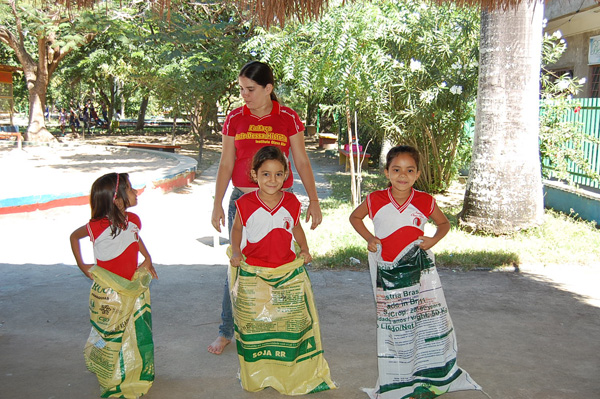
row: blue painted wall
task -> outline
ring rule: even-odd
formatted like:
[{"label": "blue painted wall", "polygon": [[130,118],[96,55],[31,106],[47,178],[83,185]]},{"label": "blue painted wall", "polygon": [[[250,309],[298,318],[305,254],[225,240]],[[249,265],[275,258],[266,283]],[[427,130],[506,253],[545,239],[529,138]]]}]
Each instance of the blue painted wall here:
[{"label": "blue painted wall", "polygon": [[568,214],[575,214],[584,220],[596,222],[596,226],[600,226],[600,195],[593,192],[588,192],[584,190],[577,190],[571,187],[561,185],[560,183],[548,182],[544,182],[544,204],[546,208],[550,208]]}]

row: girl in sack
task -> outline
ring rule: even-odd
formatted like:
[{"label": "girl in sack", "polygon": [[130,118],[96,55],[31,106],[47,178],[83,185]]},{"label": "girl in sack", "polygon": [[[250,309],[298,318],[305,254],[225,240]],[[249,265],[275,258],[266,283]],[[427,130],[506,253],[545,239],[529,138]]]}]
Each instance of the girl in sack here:
[{"label": "girl in sack", "polygon": [[[139,235],[142,223],[136,214],[126,211],[130,207],[137,205],[137,191],[132,187],[127,173],[109,173],[99,178],[93,183],[90,196],[91,218],[87,224],[76,229],[70,236],[71,247],[78,267],[93,283],[90,293],[90,319],[92,329],[84,350],[86,367],[97,375],[101,388],[101,396],[135,398],[147,393],[154,379],[154,363],[149,284],[152,278],[158,278],[149,253]],[[95,264],[84,263],[79,241],[88,236],[93,244]],[[143,262],[138,266],[138,252],[144,256]]]},{"label": "girl in sack", "polygon": [[234,203],[237,210],[233,224],[231,238],[229,279],[242,387],[248,391],[254,392],[270,387],[283,394],[298,395],[332,389],[336,386],[331,379],[328,365],[324,358],[321,344],[319,322],[309,278],[304,265],[312,260],[303,228],[300,223],[301,204],[292,192],[282,191],[282,187],[288,176],[288,161],[281,150],[273,145],[259,149],[253,158],[251,166],[251,178],[257,182],[259,189],[243,195]]},{"label": "girl in sack", "polygon": [[[412,147],[403,145],[392,148],[387,154],[384,172],[389,181],[389,188],[371,193],[351,214],[350,221],[355,230],[365,239],[369,253],[369,264],[377,308],[377,346],[379,377],[375,388],[362,388],[373,399],[433,398],[447,392],[471,389],[482,389],[456,363],[457,344],[454,331],[432,253],[428,250],[438,243],[450,230],[450,223],[430,194],[416,190],[412,187],[420,176],[418,151]],[[424,227],[429,218],[438,226],[432,237],[424,235]],[[374,234],[369,231],[362,220],[367,216],[373,220]]]}]

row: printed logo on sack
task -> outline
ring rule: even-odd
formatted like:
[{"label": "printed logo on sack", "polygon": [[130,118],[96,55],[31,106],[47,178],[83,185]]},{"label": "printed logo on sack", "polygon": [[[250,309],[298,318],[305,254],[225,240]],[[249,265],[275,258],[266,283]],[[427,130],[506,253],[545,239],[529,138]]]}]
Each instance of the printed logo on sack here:
[{"label": "printed logo on sack", "polygon": [[100,312],[105,315],[107,315],[109,314],[111,310],[110,306],[106,305],[102,305],[100,308]]}]

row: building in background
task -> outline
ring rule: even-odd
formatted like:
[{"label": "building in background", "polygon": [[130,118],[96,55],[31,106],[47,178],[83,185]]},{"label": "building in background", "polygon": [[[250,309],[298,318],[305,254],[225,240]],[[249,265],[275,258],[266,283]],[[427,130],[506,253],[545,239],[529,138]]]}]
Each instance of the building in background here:
[{"label": "building in background", "polygon": [[4,65],[0,65],[0,125],[13,125],[14,104],[13,93],[13,80],[12,73],[21,68]]},{"label": "building in background", "polygon": [[600,0],[553,0],[546,3],[545,10],[545,17],[547,21],[545,32],[550,35],[559,30],[567,43],[567,50],[556,64],[547,67],[559,75],[566,73],[578,79],[585,78],[586,82],[578,96],[596,98],[600,97]]}]

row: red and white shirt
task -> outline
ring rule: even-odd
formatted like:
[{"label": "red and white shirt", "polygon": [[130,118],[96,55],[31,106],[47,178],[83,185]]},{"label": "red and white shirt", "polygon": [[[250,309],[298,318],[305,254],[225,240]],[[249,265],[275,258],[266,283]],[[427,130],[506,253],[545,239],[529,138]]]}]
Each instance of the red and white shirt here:
[{"label": "red and white shirt", "polygon": [[296,226],[299,221],[301,205],[295,195],[284,191],[280,202],[271,210],[260,198],[257,190],[242,196],[236,202],[236,207],[242,223],[242,238],[241,249],[246,258],[248,265],[275,268],[292,261],[296,258],[292,229]]},{"label": "red and white shirt", "polygon": [[131,280],[138,266],[139,238],[139,232],[141,228],[141,221],[137,214],[126,212],[126,228],[119,233],[116,237],[112,237],[110,228],[111,224],[108,218],[104,218],[90,221],[87,225],[88,233],[93,244],[94,255],[96,260],[97,265],[124,278]]},{"label": "red and white shirt", "polygon": [[390,187],[384,190],[376,191],[368,195],[366,200],[370,218],[374,221],[375,236],[382,242],[382,260],[392,262],[405,247],[423,235],[425,224],[435,208],[436,204],[435,199],[430,195],[424,192],[418,191],[413,188],[409,197],[403,204],[399,204],[393,197]]},{"label": "red and white shirt", "polygon": [[[229,113],[223,126],[222,135],[235,137],[236,158],[232,175],[232,182],[235,187],[258,187],[257,183],[253,182],[250,176],[251,161],[255,153],[264,146],[278,146],[289,159],[290,143],[290,137],[304,130],[304,126],[296,112],[289,107],[281,106],[277,101],[273,101],[273,108],[270,114],[260,117],[253,115],[246,105],[238,108]],[[288,178],[284,183],[283,188],[288,188],[292,186],[294,180],[289,166],[290,173]]]}]

